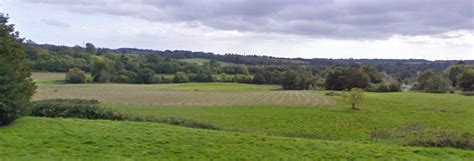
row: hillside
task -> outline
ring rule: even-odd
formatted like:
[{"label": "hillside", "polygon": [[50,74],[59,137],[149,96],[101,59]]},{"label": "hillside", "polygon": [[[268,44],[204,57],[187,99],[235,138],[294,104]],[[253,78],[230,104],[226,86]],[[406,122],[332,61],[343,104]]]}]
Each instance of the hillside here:
[{"label": "hillside", "polygon": [[55,119],[26,117],[5,128],[0,128],[0,160],[20,159],[25,160],[51,160],[81,158],[81,160],[99,160],[110,159],[114,160],[133,159],[173,159],[177,160],[188,159],[207,159],[211,158],[219,160],[253,160],[257,159],[280,160],[329,159],[411,159],[427,160],[437,158],[443,158],[443,160],[468,160],[474,157],[474,151],[459,150],[447,148],[426,148],[371,145],[340,142],[299,139],[263,136],[240,133],[212,131],[186,128],[155,123],[122,122],[81,120],[77,119]]}]

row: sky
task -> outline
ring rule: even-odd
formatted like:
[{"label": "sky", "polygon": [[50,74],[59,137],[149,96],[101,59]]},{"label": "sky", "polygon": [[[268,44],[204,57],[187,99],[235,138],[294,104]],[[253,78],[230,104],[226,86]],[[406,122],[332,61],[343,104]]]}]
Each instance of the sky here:
[{"label": "sky", "polygon": [[83,45],[88,41],[99,47],[117,48],[126,47],[161,50],[186,50],[212,52],[219,54],[232,53],[247,55],[263,55],[294,58],[373,58],[447,60],[474,59],[474,1],[469,0],[297,0],[0,0],[0,13],[7,13],[21,36],[41,44],[44,43],[70,46]]}]

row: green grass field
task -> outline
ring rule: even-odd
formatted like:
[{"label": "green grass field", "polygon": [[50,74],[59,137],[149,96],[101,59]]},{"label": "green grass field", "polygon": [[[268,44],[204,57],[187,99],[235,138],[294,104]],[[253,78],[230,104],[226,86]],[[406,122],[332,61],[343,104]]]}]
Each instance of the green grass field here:
[{"label": "green grass field", "polygon": [[16,121],[13,125],[0,129],[0,160],[77,160],[122,160],[126,159],[139,160],[204,160],[212,159],[217,160],[286,160],[347,159],[377,160],[392,159],[427,160],[436,158],[446,160],[468,160],[474,158],[474,152],[449,148],[420,148],[385,145],[385,146],[332,141],[326,141],[254,135],[244,133],[226,132],[194,129],[154,123],[121,122],[117,121],[99,121],[72,119],[55,119],[26,117]]},{"label": "green grass field", "polygon": [[40,84],[58,84],[65,83],[65,73],[46,72],[45,72],[33,72],[32,75],[32,77],[35,83]]},{"label": "green grass field", "polygon": [[[199,58],[192,58],[188,59],[178,59],[181,61],[189,63],[195,63],[201,65],[203,65],[205,63],[209,63],[210,61],[209,59]],[[218,63],[219,63],[223,66],[235,66],[238,64],[233,63],[218,61]]]},{"label": "green grass field", "polygon": [[[389,93],[366,93],[366,98],[357,111],[350,110],[350,105],[339,96],[326,96],[324,91],[282,91],[276,86],[266,86],[229,83],[199,83],[177,84],[136,85],[126,84],[61,84],[39,83],[34,99],[71,98],[97,99],[102,102],[102,106],[136,116],[166,118],[174,117],[205,122],[217,127],[218,131],[189,128],[158,123],[80,120],[76,119],[54,119],[27,117],[20,119],[9,127],[0,128],[0,160],[21,159],[32,160],[43,159],[48,160],[71,159],[97,160],[110,159],[169,159],[173,160],[194,159],[239,160],[314,160],[320,159],[401,160],[474,160],[474,150],[447,148],[425,148],[406,146],[409,142],[416,140],[434,140],[446,137],[458,138],[466,134],[474,134],[474,98],[457,94],[433,94],[409,92]],[[43,76],[35,81],[51,80],[51,77]]]},{"label": "green grass field", "polygon": [[[403,145],[416,138],[422,138],[429,139],[447,133],[454,135],[460,135],[464,133],[474,133],[474,107],[474,98],[470,97],[450,94],[401,93],[368,93],[365,102],[360,106],[361,110],[356,111],[350,110],[350,106],[341,99],[336,97],[338,104],[315,107],[263,106],[248,106],[244,107],[224,106],[195,108],[191,107],[163,107],[120,105],[105,105],[125,112],[139,115],[163,117],[179,117],[205,121],[229,131],[240,131],[257,134],[283,136],[311,138],[329,140],[339,140],[363,143],[383,143]],[[371,132],[387,131],[393,135],[384,139],[371,138]]]}]

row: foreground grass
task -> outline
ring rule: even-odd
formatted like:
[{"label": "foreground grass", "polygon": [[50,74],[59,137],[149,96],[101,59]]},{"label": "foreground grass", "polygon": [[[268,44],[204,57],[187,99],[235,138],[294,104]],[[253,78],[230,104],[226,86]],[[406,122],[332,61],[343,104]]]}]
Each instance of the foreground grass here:
[{"label": "foreground grass", "polygon": [[468,160],[474,157],[474,151],[459,150],[448,148],[425,148],[373,145],[339,142],[262,136],[231,132],[225,132],[193,129],[154,123],[147,123],[85,120],[71,119],[53,119],[45,118],[25,117],[18,120],[11,126],[0,128],[0,160],[55,160],[64,159],[99,160],[110,159],[114,160],[133,159],[165,159],[180,160],[187,159],[248,160],[257,160],[266,159],[270,160],[339,159],[400,159],[423,160]]},{"label": "foreground grass", "polygon": [[[350,106],[338,97],[333,97],[338,101],[338,105],[328,106],[311,107],[263,106],[226,106],[204,107],[167,107],[123,105],[105,105],[124,112],[143,116],[187,118],[207,122],[222,129],[232,131],[239,131],[257,134],[336,140],[349,141],[363,143],[375,143],[404,145],[416,139],[434,139],[445,136],[457,137],[465,133],[474,134],[474,97],[470,97],[452,94],[401,93],[367,93],[367,98],[357,111],[349,110]],[[379,136],[375,133],[383,133],[388,135]]]}]

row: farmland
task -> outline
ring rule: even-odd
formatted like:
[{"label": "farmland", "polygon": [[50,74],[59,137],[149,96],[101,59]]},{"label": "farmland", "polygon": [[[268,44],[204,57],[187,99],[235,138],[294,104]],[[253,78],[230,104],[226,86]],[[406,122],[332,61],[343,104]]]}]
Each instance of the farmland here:
[{"label": "farmland", "polygon": [[[108,121],[98,121],[74,119],[54,119],[30,117],[24,117],[9,127],[0,129],[0,139],[8,141],[0,143],[0,159],[20,158],[25,159],[67,159],[88,154],[89,159],[205,159],[210,157],[221,160],[278,159],[302,160],[307,159],[418,159],[469,160],[474,157],[474,151],[465,149],[406,147],[410,142],[416,140],[434,140],[445,137],[458,138],[474,133],[474,126],[469,122],[474,122],[474,98],[455,94],[431,94],[411,92],[387,93],[367,93],[365,101],[357,111],[351,110],[347,102],[339,96],[327,96],[325,91],[282,91],[277,86],[228,83],[198,83],[176,84],[135,85],[127,84],[64,84],[51,82],[39,84],[34,99],[39,100],[57,98],[73,98],[96,99],[102,102],[101,106],[136,116],[162,118],[182,118],[211,124],[220,130],[207,130],[167,125],[159,123]],[[58,74],[44,74],[34,73],[36,82],[47,82],[59,78]]]},{"label": "farmland", "polygon": [[[180,61],[191,63],[200,64],[198,65],[203,65],[205,63],[209,63],[210,61],[209,59],[197,58],[191,58],[187,59],[180,59]],[[236,66],[237,64],[225,62],[220,61],[216,61],[219,63],[223,66]]]}]

